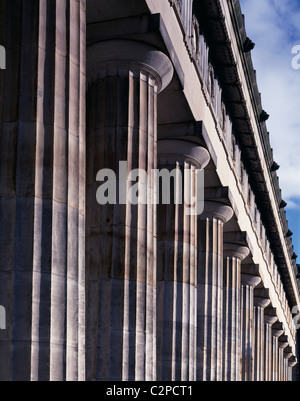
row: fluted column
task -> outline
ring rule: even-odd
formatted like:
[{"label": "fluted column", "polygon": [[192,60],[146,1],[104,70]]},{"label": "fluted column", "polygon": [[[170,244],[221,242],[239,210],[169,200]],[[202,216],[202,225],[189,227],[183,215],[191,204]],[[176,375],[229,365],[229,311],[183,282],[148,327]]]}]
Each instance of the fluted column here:
[{"label": "fluted column", "polygon": [[242,271],[241,288],[241,381],[253,381],[254,374],[254,341],[253,343],[254,335],[254,288],[261,282],[261,278],[257,275],[250,273],[255,273],[255,266],[251,266],[246,273]]},{"label": "fluted column", "polygon": [[[170,203],[163,205],[161,193],[158,209],[158,234],[157,311],[157,330],[158,334],[157,347],[158,351],[157,362],[158,374],[157,378],[161,380],[177,380],[187,381],[196,379],[196,344],[197,308],[197,214],[190,211],[191,203],[186,195],[189,193],[193,198],[197,199],[202,195],[196,192],[202,188],[197,188],[197,181],[196,170],[202,170],[208,163],[210,158],[207,150],[194,143],[181,140],[160,140],[158,144],[158,166],[160,171],[168,172],[175,178],[176,186],[172,186]],[[158,190],[167,191],[163,182]]]},{"label": "fluted column", "polygon": [[289,360],[293,355],[292,348],[289,346],[287,346],[284,350],[284,381],[290,381],[289,366]]},{"label": "fluted column", "polygon": [[224,292],[223,317],[223,381],[240,381],[240,363],[241,319],[241,262],[249,255],[249,250],[247,247],[237,244],[224,242],[224,285],[223,292]]},{"label": "fluted column", "polygon": [[279,349],[278,364],[278,381],[285,381],[285,367],[284,354],[285,350],[288,346],[288,340],[287,336],[283,334],[283,335],[280,336],[278,342]]},{"label": "fluted column", "polygon": [[296,357],[294,356],[292,356],[288,361],[288,381],[292,381],[294,380],[293,373],[293,369],[297,364],[298,362]]},{"label": "fluted column", "polygon": [[272,373],[273,353],[272,349],[273,345],[273,338],[272,327],[273,325],[278,319],[276,315],[276,309],[270,306],[265,309],[264,320],[265,318],[265,349],[264,358],[265,370],[264,381],[272,381]]},{"label": "fluted column", "polygon": [[265,364],[265,332],[264,309],[270,304],[269,293],[267,289],[261,288],[256,288],[254,291],[254,374],[253,381],[263,381],[265,377],[264,378]]},{"label": "fluted column", "polygon": [[197,380],[202,381],[222,381],[223,326],[223,226],[233,215],[233,210],[227,205],[217,202],[210,202],[206,201],[204,211],[199,217],[198,224],[198,278],[197,303]]},{"label": "fluted column", "polygon": [[0,38],[7,51],[7,68],[0,80],[1,113],[0,130],[0,304],[6,307],[7,317],[7,330],[0,333],[0,380],[76,380],[85,378],[85,335],[84,331],[85,311],[85,269],[84,262],[85,210],[85,29],[85,1],[72,0],[52,1],[37,0],[19,1],[1,1],[1,20],[5,25],[5,36]]},{"label": "fluted column", "polygon": [[[151,183],[151,171],[156,168],[157,152],[157,96],[169,83],[173,74],[173,67],[167,56],[156,49],[141,42],[122,40],[113,40],[94,44],[88,48],[87,61],[89,87],[88,91],[87,166],[87,242],[88,258],[87,262],[88,276],[87,356],[89,361],[88,380],[155,380],[156,359],[156,205],[151,201],[155,185]],[[110,180],[103,184],[106,173]],[[100,189],[107,184],[107,191]]]},{"label": "fluted column", "polygon": [[279,381],[279,338],[283,333],[283,324],[280,322],[276,322],[272,327],[273,344],[272,349],[273,354],[272,369],[272,381]]}]

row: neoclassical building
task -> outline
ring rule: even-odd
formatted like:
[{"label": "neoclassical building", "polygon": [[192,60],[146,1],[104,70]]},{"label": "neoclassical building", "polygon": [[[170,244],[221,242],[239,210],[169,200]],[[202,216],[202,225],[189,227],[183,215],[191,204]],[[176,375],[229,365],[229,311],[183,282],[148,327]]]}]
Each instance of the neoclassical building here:
[{"label": "neoclassical building", "polygon": [[[252,41],[247,36],[239,0],[0,0],[0,44],[6,50],[6,69],[0,72],[0,303],[5,322],[0,331],[0,380],[65,381],[290,381],[296,379],[298,311],[300,304],[296,259],[278,178],[278,165],[273,157],[267,125],[268,114],[263,108],[251,59]],[[97,195],[101,184],[98,173],[115,172],[114,202],[101,203]],[[150,178],[153,170],[170,172],[170,202],[151,202],[153,194],[164,194],[167,186]],[[137,194],[146,193],[146,201],[132,202],[128,192],[134,180],[130,172],[137,169],[146,173],[148,180],[136,179]],[[189,206],[185,201],[177,202],[188,191],[202,201],[201,213],[188,213]],[[205,176],[202,185],[198,181],[200,171]],[[182,185],[174,185],[181,177]]]}]

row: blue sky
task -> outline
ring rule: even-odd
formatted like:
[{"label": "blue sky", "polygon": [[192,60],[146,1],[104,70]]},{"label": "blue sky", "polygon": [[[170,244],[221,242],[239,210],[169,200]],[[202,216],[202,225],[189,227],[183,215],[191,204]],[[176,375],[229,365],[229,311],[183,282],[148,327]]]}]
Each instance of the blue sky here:
[{"label": "blue sky", "polygon": [[298,256],[297,263],[300,264],[300,69],[296,70],[292,66],[292,61],[295,56],[292,52],[293,47],[300,44],[300,0],[240,0],[242,11],[245,16],[245,22],[247,35],[256,45],[252,53],[252,59],[257,75],[258,88],[261,93],[263,107],[270,116],[267,125],[275,160],[281,167],[278,173],[280,186],[283,198],[288,204],[286,211],[290,230],[294,233],[293,240],[295,251]]}]

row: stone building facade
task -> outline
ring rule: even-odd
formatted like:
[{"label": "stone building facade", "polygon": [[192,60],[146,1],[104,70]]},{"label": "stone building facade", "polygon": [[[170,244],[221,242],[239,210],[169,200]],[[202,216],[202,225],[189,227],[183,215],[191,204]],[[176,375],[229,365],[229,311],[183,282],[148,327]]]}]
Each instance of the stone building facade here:
[{"label": "stone building facade", "polygon": [[[267,114],[263,109],[251,59],[252,41],[247,37],[239,0],[0,0],[0,45],[6,49],[6,69],[0,72],[0,302],[6,320],[0,331],[0,380],[62,380],[293,381],[297,363],[297,309],[300,305],[296,261],[280,188],[266,124]],[[179,186],[171,186],[171,202],[151,202],[150,198],[165,188],[153,180],[137,180],[137,191],[146,193],[146,202],[131,203],[128,192],[121,194],[120,185],[129,189],[133,181],[128,173],[137,168],[151,176],[151,171],[163,169],[173,174],[175,181],[183,177],[182,192],[190,191],[197,199],[203,190],[204,201],[201,213],[188,213],[187,202],[174,202],[181,195]],[[109,170],[116,173],[116,202],[100,205],[97,193],[101,184],[97,173]],[[198,185],[198,172],[204,170],[204,187]]]}]

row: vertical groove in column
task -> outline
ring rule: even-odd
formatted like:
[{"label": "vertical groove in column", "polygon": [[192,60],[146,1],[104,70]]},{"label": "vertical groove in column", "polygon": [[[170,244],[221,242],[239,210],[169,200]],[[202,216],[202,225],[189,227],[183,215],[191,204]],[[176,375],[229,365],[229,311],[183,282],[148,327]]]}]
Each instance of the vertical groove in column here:
[{"label": "vertical groove in column", "polygon": [[[67,368],[63,350],[67,341],[65,331],[66,297],[72,307],[73,321],[68,331],[70,337],[77,339],[78,296],[73,291],[65,292],[72,282],[73,289],[78,285],[78,262],[76,255],[84,243],[78,240],[77,222],[78,218],[78,204],[74,199],[80,195],[84,200],[84,188],[76,171],[79,167],[77,155],[79,144],[68,138],[78,135],[78,123],[71,117],[79,112],[78,99],[83,95],[76,90],[76,96],[69,92],[69,80],[71,76],[75,89],[79,78],[75,54],[71,53],[70,40],[75,48],[85,41],[84,34],[80,34],[75,18],[70,25],[70,9],[75,10],[84,3],[72,0],[58,2],[48,1],[29,1],[21,7],[16,1],[6,2],[8,65],[3,86],[5,102],[1,124],[1,149],[11,158],[9,163],[1,157],[0,184],[0,207],[6,205],[6,214],[10,215],[9,224],[14,230],[14,238],[10,238],[13,248],[9,249],[0,235],[0,253],[5,252],[8,258],[1,267],[14,290],[10,292],[14,297],[9,301],[13,308],[8,307],[9,326],[6,343],[0,345],[6,358],[6,367],[0,370],[0,376],[16,380],[33,380],[66,379],[65,371],[70,368],[73,372],[69,379],[77,379],[77,362],[70,357]],[[76,273],[67,279],[67,259]],[[85,69],[83,68],[80,80],[82,89],[85,81]],[[10,132],[10,139],[6,138],[5,132]],[[67,239],[72,232],[67,248]],[[55,356],[55,347],[60,348]],[[72,210],[68,215],[67,207]]]},{"label": "vertical groove in column", "polygon": [[223,336],[223,224],[232,217],[233,213],[231,208],[216,202],[205,202],[205,208],[198,222],[198,279],[197,320],[197,380],[204,381],[222,381]]}]

